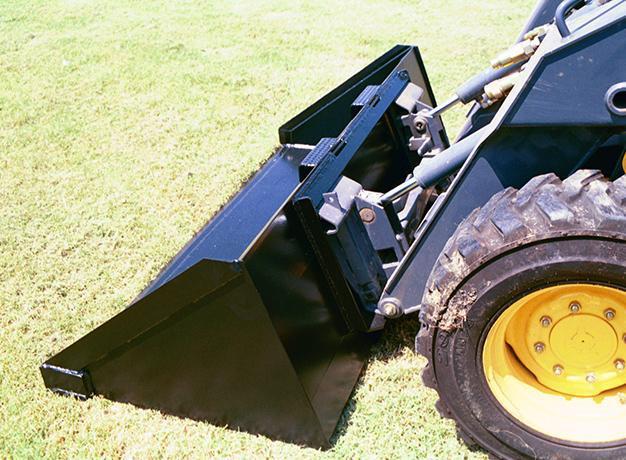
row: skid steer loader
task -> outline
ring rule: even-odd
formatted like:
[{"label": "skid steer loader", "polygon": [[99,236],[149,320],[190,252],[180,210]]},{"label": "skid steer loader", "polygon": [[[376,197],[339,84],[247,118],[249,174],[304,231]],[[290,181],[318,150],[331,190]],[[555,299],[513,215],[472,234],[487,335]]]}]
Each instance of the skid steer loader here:
[{"label": "skid steer loader", "polygon": [[[439,413],[456,421],[461,438],[502,458],[626,458],[626,69],[626,0],[542,0],[537,4],[517,43],[494,59],[489,68],[460,87],[451,98],[437,105],[417,47],[396,46],[280,128],[281,148],[165,268],[129,307],[41,365],[45,385],[55,392],[83,399],[95,395],[314,447],[326,447],[373,344],[388,320],[415,313],[420,317],[415,349],[429,360],[422,379],[439,393]],[[472,104],[465,125],[455,142],[449,141],[440,115],[458,104]]]}]

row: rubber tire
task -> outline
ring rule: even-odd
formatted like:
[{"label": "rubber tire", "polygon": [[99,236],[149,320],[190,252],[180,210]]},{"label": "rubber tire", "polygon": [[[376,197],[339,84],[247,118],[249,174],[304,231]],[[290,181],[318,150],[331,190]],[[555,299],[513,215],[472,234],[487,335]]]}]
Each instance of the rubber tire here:
[{"label": "rubber tire", "polygon": [[482,368],[482,347],[488,331],[499,315],[515,301],[532,291],[561,283],[583,282],[607,285],[626,290],[626,175],[611,183],[597,171],[581,170],[562,182],[554,173],[536,177],[518,191],[511,187],[493,196],[487,204],[471,213],[447,243],[431,273],[420,311],[421,328],[416,338],[416,351],[429,360],[421,376],[425,384],[439,392],[438,409],[441,415],[456,420],[459,436],[471,446],[478,444],[498,458],[626,458],[626,440],[608,444],[577,444],[551,438],[526,427],[506,412],[495,399],[487,385]]}]

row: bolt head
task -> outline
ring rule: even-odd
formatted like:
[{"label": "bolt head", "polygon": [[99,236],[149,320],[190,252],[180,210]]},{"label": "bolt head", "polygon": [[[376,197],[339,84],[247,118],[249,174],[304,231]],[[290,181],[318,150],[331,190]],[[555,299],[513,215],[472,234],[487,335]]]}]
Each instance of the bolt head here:
[{"label": "bolt head", "polygon": [[604,311],[604,315],[607,320],[609,320],[609,321],[614,319],[616,314],[615,311],[615,310],[609,308]]},{"label": "bolt head", "polygon": [[575,301],[573,302],[571,302],[569,306],[569,310],[573,313],[577,313],[580,312],[581,308],[581,304]]},{"label": "bolt head", "polygon": [[552,321],[552,319],[548,316],[543,316],[540,320],[541,325],[545,328],[549,327],[551,325]]},{"label": "bolt head", "polygon": [[618,359],[614,361],[614,365],[617,371],[623,371],[626,367],[624,360],[620,359]]},{"label": "bolt head", "polygon": [[559,365],[555,365],[554,367],[553,365],[553,371],[554,375],[559,376],[560,376],[564,373],[564,369],[563,367]]},{"label": "bolt head", "polygon": [[388,317],[392,317],[397,316],[398,312],[398,306],[395,304],[391,302],[384,302],[381,309],[384,315]]},{"label": "bolt head", "polygon": [[589,373],[585,378],[586,381],[591,384],[592,382],[593,384],[596,380],[596,377],[594,373]]},{"label": "bolt head", "polygon": [[545,346],[544,343],[540,342],[538,342],[534,344],[534,349],[536,353],[541,353],[545,350]]},{"label": "bolt head", "polygon": [[374,222],[375,218],[376,220],[376,215],[374,211],[370,208],[362,208],[359,212],[360,217],[363,222],[368,224]]},{"label": "bolt head", "polygon": [[426,123],[423,119],[417,118],[416,118],[414,123],[416,130],[420,133],[424,133],[426,130]]}]

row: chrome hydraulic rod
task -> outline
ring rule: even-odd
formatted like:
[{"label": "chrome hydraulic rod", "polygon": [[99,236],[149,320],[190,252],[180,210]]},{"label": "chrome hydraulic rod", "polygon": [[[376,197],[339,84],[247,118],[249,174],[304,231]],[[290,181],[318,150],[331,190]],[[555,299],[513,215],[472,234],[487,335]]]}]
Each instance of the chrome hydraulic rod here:
[{"label": "chrome hydraulic rod", "polygon": [[454,96],[450,98],[445,102],[431,109],[428,113],[429,116],[434,117],[440,115],[449,109],[457,105],[460,101],[459,96],[455,94]]}]

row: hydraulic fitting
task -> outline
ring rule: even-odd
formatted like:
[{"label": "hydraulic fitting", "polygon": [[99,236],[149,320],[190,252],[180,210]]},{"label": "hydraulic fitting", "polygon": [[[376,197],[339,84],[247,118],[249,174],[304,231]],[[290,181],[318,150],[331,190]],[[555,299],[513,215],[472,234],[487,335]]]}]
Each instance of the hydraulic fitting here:
[{"label": "hydraulic fitting", "polygon": [[545,24],[540,26],[539,26],[532,29],[526,33],[523,37],[524,40],[530,40],[543,37],[547,32],[548,30],[549,24]]},{"label": "hydraulic fitting", "polygon": [[518,71],[499,79],[492,82],[488,84],[484,87],[484,91],[489,101],[494,102],[504,97],[515,85],[519,79],[521,73]]},{"label": "hydraulic fitting", "polygon": [[493,68],[498,68],[524,60],[531,56],[539,46],[541,42],[537,36],[531,39],[526,39],[512,46],[508,49],[497,56],[491,63]]}]

